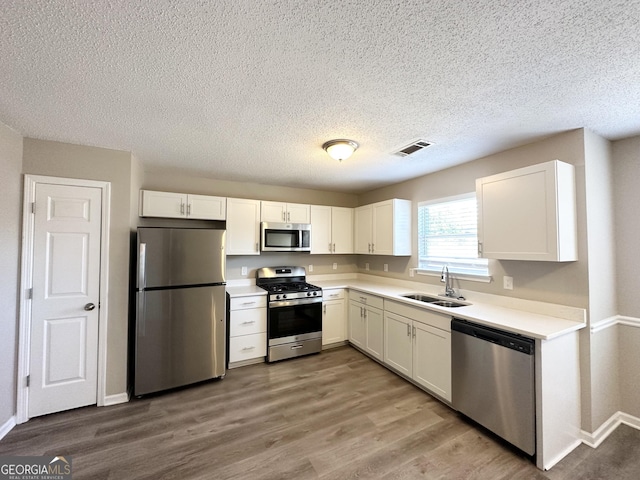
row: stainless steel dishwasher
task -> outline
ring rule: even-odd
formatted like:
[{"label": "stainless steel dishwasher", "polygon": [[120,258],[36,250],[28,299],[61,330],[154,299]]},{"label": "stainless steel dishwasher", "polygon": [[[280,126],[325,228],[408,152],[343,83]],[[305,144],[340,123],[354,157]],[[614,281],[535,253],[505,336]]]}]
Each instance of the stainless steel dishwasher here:
[{"label": "stainless steel dishwasher", "polygon": [[455,409],[509,442],[529,455],[535,455],[535,415],[534,358],[535,344],[533,339],[454,318],[451,325],[452,353],[452,404]]}]

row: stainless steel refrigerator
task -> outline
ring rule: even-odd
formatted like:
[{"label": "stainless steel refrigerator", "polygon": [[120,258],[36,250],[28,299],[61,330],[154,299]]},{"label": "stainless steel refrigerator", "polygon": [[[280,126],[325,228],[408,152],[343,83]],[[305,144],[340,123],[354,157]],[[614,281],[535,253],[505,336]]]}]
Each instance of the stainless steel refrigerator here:
[{"label": "stainless steel refrigerator", "polygon": [[137,275],[133,394],[137,396],[225,376],[225,331],[226,327],[225,262],[225,231],[210,229],[140,227],[137,233]]}]

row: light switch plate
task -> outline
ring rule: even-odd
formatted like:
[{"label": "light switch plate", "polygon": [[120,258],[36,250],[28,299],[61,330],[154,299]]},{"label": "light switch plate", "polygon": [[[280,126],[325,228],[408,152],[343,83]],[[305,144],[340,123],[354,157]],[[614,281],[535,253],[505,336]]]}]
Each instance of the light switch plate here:
[{"label": "light switch plate", "polygon": [[338,265],[337,263],[333,263],[333,269],[336,270],[337,270],[338,266]]},{"label": "light switch plate", "polygon": [[246,266],[242,266],[241,269],[241,275],[242,275],[246,276],[248,272],[247,268]]},{"label": "light switch plate", "polygon": [[388,272],[388,265],[386,262],[384,265],[383,263],[383,268],[384,272]]},{"label": "light switch plate", "polygon": [[308,272],[313,272],[313,265],[311,264],[309,265],[308,266]]}]

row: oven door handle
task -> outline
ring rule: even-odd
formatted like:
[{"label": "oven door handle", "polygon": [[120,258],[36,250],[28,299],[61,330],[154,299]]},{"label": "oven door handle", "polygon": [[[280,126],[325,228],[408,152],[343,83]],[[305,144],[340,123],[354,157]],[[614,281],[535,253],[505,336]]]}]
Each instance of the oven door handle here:
[{"label": "oven door handle", "polygon": [[287,300],[273,301],[269,302],[269,308],[287,307],[290,306],[303,305],[317,303],[322,303],[323,300],[322,297],[313,297],[311,298],[299,299]]}]

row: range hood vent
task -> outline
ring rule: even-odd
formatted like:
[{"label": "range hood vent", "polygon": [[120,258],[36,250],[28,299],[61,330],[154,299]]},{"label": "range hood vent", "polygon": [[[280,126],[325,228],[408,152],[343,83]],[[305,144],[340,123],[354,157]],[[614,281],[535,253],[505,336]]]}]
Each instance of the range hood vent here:
[{"label": "range hood vent", "polygon": [[395,153],[395,154],[403,157],[411,155],[428,147],[432,145],[432,143],[424,140],[418,140],[405,147]]}]

